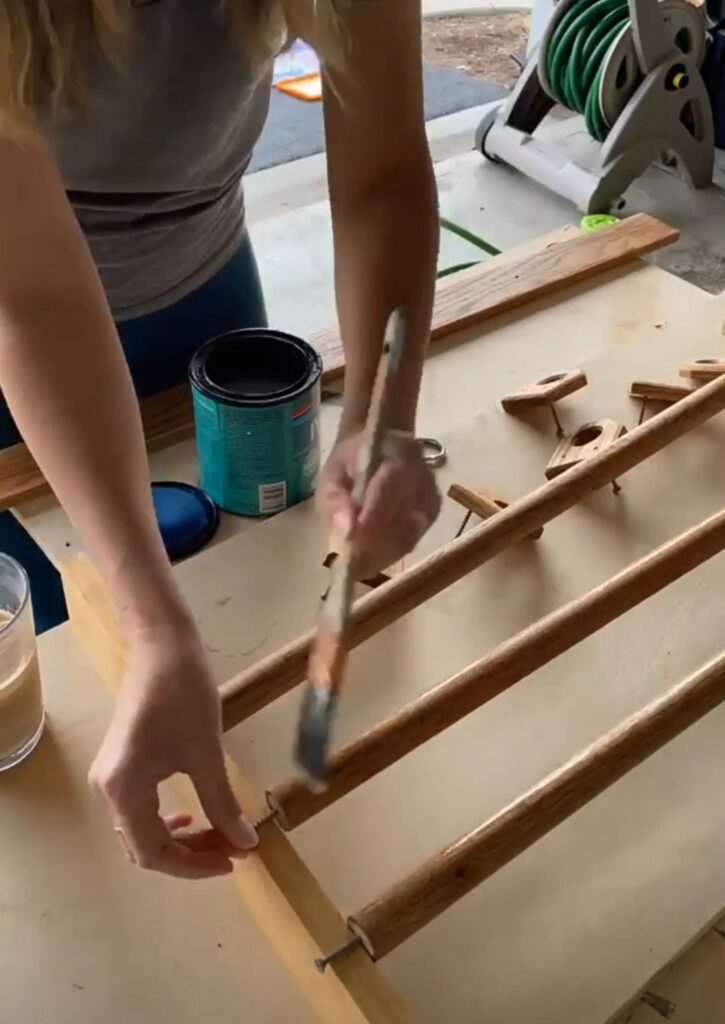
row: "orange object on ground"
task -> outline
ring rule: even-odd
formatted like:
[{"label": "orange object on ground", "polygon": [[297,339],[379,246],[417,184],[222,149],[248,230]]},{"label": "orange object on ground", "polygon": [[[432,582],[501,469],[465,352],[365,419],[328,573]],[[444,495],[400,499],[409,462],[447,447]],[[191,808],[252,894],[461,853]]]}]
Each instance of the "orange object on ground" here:
[{"label": "orange object on ground", "polygon": [[275,88],[295,98],[309,102],[320,101],[322,97],[322,91],[321,74],[314,72],[296,78],[286,79],[275,83]]}]

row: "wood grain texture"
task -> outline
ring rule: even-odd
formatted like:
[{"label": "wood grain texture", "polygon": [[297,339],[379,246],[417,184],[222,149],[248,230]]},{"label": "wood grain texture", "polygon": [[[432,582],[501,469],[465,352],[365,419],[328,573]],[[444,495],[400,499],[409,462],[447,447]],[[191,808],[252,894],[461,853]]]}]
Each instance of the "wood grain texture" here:
[{"label": "wood grain texture", "polygon": [[616,443],[625,431],[624,425],[610,419],[602,419],[581,426],[573,435],[563,437],[556,449],[545,471],[546,479],[553,479]]},{"label": "wood grain texture", "polygon": [[[611,482],[725,408],[725,377],[708,384],[625,435],[615,444],[599,452],[449,544],[359,601],[352,613],[349,632],[350,647],[358,645],[486,562],[515,542],[523,539],[599,488]],[[310,631],[232,679],[222,687],[224,727],[229,730],[304,680],[312,635]]]},{"label": "wood grain texture", "polygon": [[[193,436],[194,428],[190,389],[186,384],[143,400],[140,405],[147,447],[149,451],[158,450]],[[24,442],[0,451],[0,512],[24,502],[53,492]]]},{"label": "wood grain texture", "polygon": [[[235,864],[234,879],[246,906],[324,1024],[410,1024],[410,1016],[365,952],[359,951],[323,975],[315,968],[315,959],[346,935],[345,923],[289,841],[272,821],[260,827],[260,844],[255,854]],[[125,645],[108,594],[91,561],[85,556],[78,556],[62,566],[62,576],[73,630],[103,681],[115,692],[122,681],[125,661]],[[225,765],[239,802],[251,814],[262,812],[264,803],[228,756]],[[190,789],[188,779],[174,779],[188,800]]]},{"label": "wood grain texture", "polygon": [[[612,269],[675,241],[679,232],[645,214],[637,214],[610,227],[594,233],[583,233],[572,238],[548,243],[543,238],[541,251],[512,260],[503,254],[477,266],[442,279],[437,286],[433,315],[431,341],[436,341],[454,332],[501,314]],[[309,340],[324,358],[324,382],[328,384],[344,375],[344,354],[340,337],[335,328],[315,333]]]},{"label": "wood grain texture", "polygon": [[696,389],[696,385],[692,383],[685,384],[681,383],[664,382],[641,380],[634,380],[630,386],[630,397],[647,401],[652,401],[664,404],[672,404],[689,395]]},{"label": "wood grain texture", "polygon": [[708,381],[725,374],[725,358],[719,357],[705,357],[683,364],[680,368],[679,372],[680,376],[699,382]]},{"label": "wood grain texture", "polygon": [[692,675],[638,711],[481,826],[427,861],[416,871],[350,919],[354,931],[364,937],[366,948],[377,959],[385,956],[566,819],[707,714],[725,700],[725,652]]},{"label": "wood grain texture", "polygon": [[431,690],[330,757],[327,790],[315,794],[297,777],[273,788],[268,794],[268,803],[279,815],[280,822],[287,830],[297,827],[504,691],[718,553],[725,550],[725,512],[719,513],[644,557],[581,598],[573,600],[505,642],[472,665]]}]

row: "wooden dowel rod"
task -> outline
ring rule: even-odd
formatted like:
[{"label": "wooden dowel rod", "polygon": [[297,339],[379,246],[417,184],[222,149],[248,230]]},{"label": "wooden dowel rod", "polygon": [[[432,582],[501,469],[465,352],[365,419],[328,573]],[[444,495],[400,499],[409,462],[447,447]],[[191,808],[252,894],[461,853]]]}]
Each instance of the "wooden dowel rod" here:
[{"label": "wooden dowel rod", "polygon": [[297,777],[273,788],[267,795],[269,805],[276,813],[283,828],[294,829],[478,708],[716,554],[725,549],[725,511],[722,511],[642,558],[580,598],[576,598],[489,652],[486,656],[429,691],[337,753],[330,759],[328,789],[315,793]]},{"label": "wooden dowel rod", "polygon": [[[351,617],[349,641],[351,647],[358,645],[474,570],[512,544],[524,538],[598,489],[610,483],[649,457],[725,408],[725,376],[709,383],[628,433],[611,446],[538,489],[364,597],[358,602]],[[305,678],[309,648],[314,634],[310,631],[224,684],[221,689],[225,730],[234,727],[291,689]]]},{"label": "wooden dowel rod", "polygon": [[661,697],[645,706],[474,831],[424,863],[420,868],[350,919],[349,924],[376,960],[386,955],[562,822],[725,700],[725,652]]}]

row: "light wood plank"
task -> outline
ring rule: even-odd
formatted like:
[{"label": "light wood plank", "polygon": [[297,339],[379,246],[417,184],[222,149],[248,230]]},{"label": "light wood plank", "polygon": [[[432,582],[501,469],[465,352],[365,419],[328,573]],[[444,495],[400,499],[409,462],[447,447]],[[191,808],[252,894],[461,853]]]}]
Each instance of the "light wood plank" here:
[{"label": "light wood plank", "polygon": [[[315,959],[347,937],[345,923],[287,838],[272,821],[260,828],[260,845],[257,852],[244,861],[235,864],[234,877],[244,903],[324,1024],[409,1024],[410,1017],[366,953],[359,951],[322,975],[315,967]],[[92,562],[85,556],[77,556],[61,568],[73,630],[104,682],[114,691],[121,683],[125,662],[124,644],[111,603]],[[235,792],[248,813],[256,816],[264,812],[264,805],[236,765],[227,757],[227,769]],[[178,779],[188,799],[189,784]]]},{"label": "light wood plank", "polygon": [[[465,328],[604,273],[675,241],[679,233],[646,214],[638,214],[596,233],[583,233],[564,240],[543,238],[538,251],[527,255],[503,254],[476,266],[442,279],[437,288],[430,341],[435,342]],[[323,356],[326,383],[344,376],[344,354],[340,337],[335,328],[313,334],[310,340]]]}]

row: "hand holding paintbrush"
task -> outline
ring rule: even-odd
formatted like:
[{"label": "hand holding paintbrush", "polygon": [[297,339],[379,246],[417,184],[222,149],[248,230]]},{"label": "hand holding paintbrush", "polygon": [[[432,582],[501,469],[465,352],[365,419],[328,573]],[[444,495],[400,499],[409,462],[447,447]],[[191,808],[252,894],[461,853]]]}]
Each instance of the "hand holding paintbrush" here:
[{"label": "hand holding paintbrush", "polygon": [[[313,786],[324,787],[327,773],[327,756],[332,722],[347,663],[346,633],[356,575],[356,549],[354,529],[352,535],[342,539],[341,549],[333,565],[331,583],[319,614],[317,632],[310,651],[308,680],[299,720],[295,753],[297,763],[307,776]],[[388,323],[383,349],[375,380],[351,495],[352,502],[356,512],[362,508],[369,483],[381,460],[390,418],[390,408],[395,380],[400,366],[406,332],[405,321],[401,310],[395,310]]]}]

